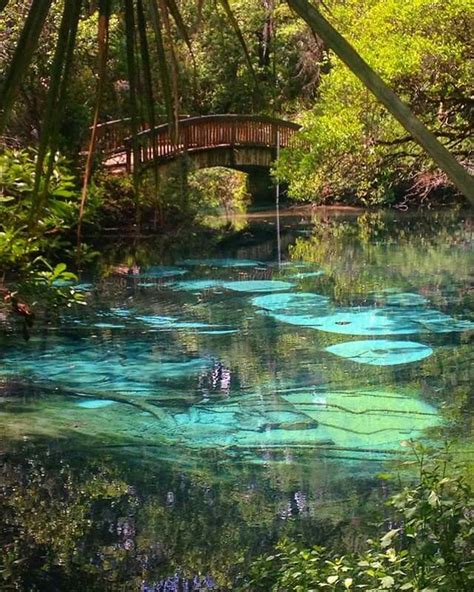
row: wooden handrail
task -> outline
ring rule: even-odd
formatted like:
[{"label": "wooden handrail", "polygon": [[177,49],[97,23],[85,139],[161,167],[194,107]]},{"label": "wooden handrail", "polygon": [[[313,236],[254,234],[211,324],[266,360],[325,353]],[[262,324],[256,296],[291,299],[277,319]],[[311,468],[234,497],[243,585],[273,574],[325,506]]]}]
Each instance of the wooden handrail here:
[{"label": "wooden handrail", "polygon": [[[227,114],[185,118],[179,121],[177,137],[171,133],[171,125],[167,123],[158,126],[153,129],[142,130],[137,136],[136,141],[138,162],[134,162],[134,166],[142,167],[154,161],[162,162],[176,157],[187,152],[192,152],[222,147],[261,147],[269,149],[276,149],[278,134],[280,139],[279,143],[281,148],[303,144],[301,140],[296,137],[296,133],[301,127],[296,123],[264,116]],[[123,144],[127,153],[127,162],[131,163],[132,137],[123,139]]]},{"label": "wooden handrail", "polygon": [[[102,122],[97,125],[97,151],[105,155],[109,155],[125,151],[125,140],[131,135],[131,118],[123,118]],[[138,125],[140,131],[145,131],[150,128],[148,124],[143,122]],[[167,120],[167,117],[158,115],[156,119],[159,124],[164,124]],[[184,114],[179,117],[185,120],[189,115]]]}]

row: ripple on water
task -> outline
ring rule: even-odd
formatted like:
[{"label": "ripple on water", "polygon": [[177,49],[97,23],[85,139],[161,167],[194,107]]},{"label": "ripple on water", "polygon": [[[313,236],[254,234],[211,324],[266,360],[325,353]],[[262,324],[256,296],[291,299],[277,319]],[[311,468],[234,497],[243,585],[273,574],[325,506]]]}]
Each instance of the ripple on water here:
[{"label": "ripple on water", "polygon": [[329,298],[318,294],[303,292],[296,292],[294,293],[280,293],[254,297],[251,301],[254,306],[280,314],[286,314],[288,313],[299,316],[303,316],[321,311],[321,308],[326,307],[330,304]]}]

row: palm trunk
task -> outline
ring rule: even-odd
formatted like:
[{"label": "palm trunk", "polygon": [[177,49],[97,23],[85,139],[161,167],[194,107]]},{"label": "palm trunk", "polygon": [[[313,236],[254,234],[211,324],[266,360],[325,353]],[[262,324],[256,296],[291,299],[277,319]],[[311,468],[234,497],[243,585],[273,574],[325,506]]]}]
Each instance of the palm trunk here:
[{"label": "palm trunk", "polygon": [[318,10],[313,7],[307,0],[287,0],[288,4],[335,53],[375,96],[409,133],[412,137],[432,158],[435,162],[448,176],[461,193],[474,205],[474,178],[468,172],[425,126],[387,85],[380,77],[363,59],[357,52],[333,27]]},{"label": "palm trunk", "polygon": [[97,128],[99,121],[100,111],[105,88],[106,76],[106,68],[108,56],[109,32],[110,0],[100,0],[99,7],[98,36],[98,52],[99,56],[98,77],[96,96],[96,100],[93,123],[91,130],[84,175],[82,188],[77,230],[77,265],[80,270],[82,221],[84,215],[88,192],[89,183],[92,175],[93,160],[97,139]]},{"label": "palm trunk", "polygon": [[33,0],[21,34],[13,56],[10,62],[2,84],[0,90],[0,134],[2,134],[7,120],[19,90],[22,79],[30,64],[33,54],[37,47],[40,35],[52,4],[52,0]]}]

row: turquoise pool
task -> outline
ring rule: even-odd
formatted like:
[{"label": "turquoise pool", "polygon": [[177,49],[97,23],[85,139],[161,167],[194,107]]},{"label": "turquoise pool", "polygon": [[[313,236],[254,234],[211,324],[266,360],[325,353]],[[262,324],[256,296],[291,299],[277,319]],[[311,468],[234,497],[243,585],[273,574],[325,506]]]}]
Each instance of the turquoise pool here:
[{"label": "turquoise pool", "polygon": [[[153,260],[153,245],[147,245],[147,260],[120,261],[120,253],[104,258],[104,275],[83,278],[77,287],[85,296],[88,305],[61,312],[58,318],[40,318],[27,343],[14,323],[4,321],[1,336],[0,423],[6,471],[11,482],[30,473],[33,462],[39,497],[61,471],[80,488],[98,480],[115,484],[86,544],[81,538],[81,519],[77,524],[78,563],[107,566],[115,580],[139,582],[142,573],[152,582],[176,572],[209,575],[222,586],[229,585],[239,561],[246,561],[284,533],[310,540],[324,540],[326,525],[369,512],[368,498],[386,495],[385,485],[377,476],[407,454],[407,441],[419,440],[436,445],[447,439],[457,442],[456,453],[463,462],[471,462],[472,364],[473,297],[472,292],[472,227],[469,220],[457,214],[426,216],[356,215],[283,218],[283,263],[277,265],[276,240],[258,240],[259,229],[248,228],[255,238],[250,247],[237,243],[231,248],[215,248]],[[64,504],[64,491],[56,482],[50,486],[56,504]],[[273,228],[272,216],[263,216],[259,223]]]}]

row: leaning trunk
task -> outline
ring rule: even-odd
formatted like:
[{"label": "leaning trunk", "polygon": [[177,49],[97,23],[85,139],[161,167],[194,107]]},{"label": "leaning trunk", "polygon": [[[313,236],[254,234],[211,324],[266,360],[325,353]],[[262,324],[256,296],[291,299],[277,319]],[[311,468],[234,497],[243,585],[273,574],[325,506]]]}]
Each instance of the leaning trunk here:
[{"label": "leaning trunk", "polygon": [[435,162],[449,177],[458,189],[470,202],[474,205],[474,179],[468,172],[425,126],[387,85],[380,77],[362,58],[357,52],[332,26],[317,9],[312,6],[307,0],[287,0],[288,5],[303,18],[314,32],[324,41],[387,109],[408,132],[417,143],[432,157]]}]

